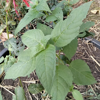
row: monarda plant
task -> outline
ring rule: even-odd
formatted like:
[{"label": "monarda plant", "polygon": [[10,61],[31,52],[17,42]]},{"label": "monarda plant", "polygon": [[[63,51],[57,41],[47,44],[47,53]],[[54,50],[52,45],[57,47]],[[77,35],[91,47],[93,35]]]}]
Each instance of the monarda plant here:
[{"label": "monarda plant", "polygon": [[[44,89],[49,95],[52,100],[65,100],[66,96],[69,92],[72,92],[73,97],[77,100],[83,100],[83,98],[79,91],[74,89],[73,83],[79,85],[88,85],[96,83],[96,81],[92,75],[90,70],[87,64],[83,61],[79,59],[72,61],[71,59],[75,53],[77,49],[77,43],[78,45],[77,39],[79,36],[82,29],[84,24],[83,20],[85,19],[88,12],[90,6],[92,2],[90,2],[83,4],[77,8],[73,9],[71,9],[67,15],[66,19],[63,19],[63,7],[65,6],[67,7],[74,4],[78,2],[78,0],[67,0],[69,1],[64,0],[59,3],[58,3],[50,9],[47,3],[47,0],[32,0],[33,3],[30,3],[30,7],[28,12],[24,17],[19,23],[16,29],[14,34],[16,38],[19,36],[18,32],[19,32],[27,25],[32,21],[35,22],[36,26],[35,29],[27,30],[21,37],[22,42],[25,46],[24,50],[22,50],[18,53],[17,60],[12,54],[8,57],[12,57],[6,63],[2,64],[2,71],[5,71],[6,74],[5,79],[15,79],[19,77],[23,77],[28,75],[34,71],[36,71],[36,73],[43,87],[41,90],[40,88],[41,92]],[[31,91],[34,84],[29,86],[29,91],[32,93],[38,93],[36,92],[31,92]],[[9,38],[9,40],[5,42],[9,42],[10,47],[12,47],[12,42]],[[12,48],[8,49],[12,52]]]}]

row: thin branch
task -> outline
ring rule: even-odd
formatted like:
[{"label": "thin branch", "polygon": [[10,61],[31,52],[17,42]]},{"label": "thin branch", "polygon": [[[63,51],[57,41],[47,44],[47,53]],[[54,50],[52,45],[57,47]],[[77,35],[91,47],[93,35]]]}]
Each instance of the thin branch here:
[{"label": "thin branch", "polygon": [[0,86],[0,87],[4,89],[10,93],[10,94],[14,95],[16,95],[1,85]]},{"label": "thin branch", "polygon": [[100,67],[100,65],[93,56],[90,56],[99,67]]}]

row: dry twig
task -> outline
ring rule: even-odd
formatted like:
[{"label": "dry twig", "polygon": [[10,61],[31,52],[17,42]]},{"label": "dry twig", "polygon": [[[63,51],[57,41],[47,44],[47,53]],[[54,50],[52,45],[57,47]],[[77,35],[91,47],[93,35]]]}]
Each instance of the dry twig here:
[{"label": "dry twig", "polygon": [[1,84],[0,87],[4,89],[10,93],[10,94],[15,95],[15,94],[10,91],[3,86]]}]

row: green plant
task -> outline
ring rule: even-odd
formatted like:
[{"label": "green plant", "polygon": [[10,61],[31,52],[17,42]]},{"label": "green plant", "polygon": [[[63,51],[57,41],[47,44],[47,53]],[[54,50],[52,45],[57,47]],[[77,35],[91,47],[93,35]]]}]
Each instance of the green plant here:
[{"label": "green plant", "polygon": [[[6,74],[5,79],[16,79],[17,77],[24,76],[28,75],[35,70],[38,77],[40,81],[44,88],[51,97],[52,100],[65,100],[65,98],[68,92],[72,92],[73,95],[76,100],[83,100],[83,98],[79,91],[73,89],[73,83],[77,84],[78,85],[88,85],[96,83],[95,79],[94,79],[88,66],[84,61],[78,59],[73,61],[71,59],[75,53],[76,52],[77,44],[77,39],[79,35],[81,29],[80,28],[83,22],[82,23],[83,20],[86,16],[90,6],[92,2],[88,2],[73,10],[67,15],[67,19],[63,20],[63,16],[62,5],[69,4],[69,3],[73,4],[77,2],[78,0],[71,1],[69,0],[68,1],[64,0],[56,5],[53,10],[50,9],[46,1],[48,0],[31,0],[34,2],[28,12],[20,22],[15,31],[15,36],[17,37],[19,31],[32,21],[36,23],[36,28],[38,29],[32,29],[27,31],[21,36],[22,40],[22,41],[27,47],[28,48],[24,50],[20,52],[19,52],[17,61],[13,65],[11,62],[11,67],[9,67],[6,71],[4,66],[1,67],[4,69]],[[81,31],[82,32],[87,31],[87,27]],[[33,92],[30,90],[31,86],[29,86],[29,91]],[[34,86],[34,88],[39,86],[37,85],[38,86]],[[33,93],[38,93],[36,92],[35,92]]]}]

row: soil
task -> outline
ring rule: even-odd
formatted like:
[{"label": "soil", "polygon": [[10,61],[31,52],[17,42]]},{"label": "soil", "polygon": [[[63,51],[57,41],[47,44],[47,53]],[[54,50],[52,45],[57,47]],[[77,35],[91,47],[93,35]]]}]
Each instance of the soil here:
[{"label": "soil", "polygon": [[41,100],[41,94],[39,94],[35,95],[35,96],[30,93],[29,94],[28,88],[29,84],[34,82],[34,79],[37,84],[37,81],[35,80],[38,80],[37,75],[36,77],[35,72],[34,72],[30,74],[30,77],[26,76],[28,77],[20,77],[20,79],[18,79],[18,78],[14,80],[10,79],[5,80],[2,82],[2,86],[3,84],[4,88],[1,88],[1,93],[3,97],[3,100],[12,100],[12,94],[6,90],[5,91],[5,87],[7,89],[13,93],[14,93],[14,88],[18,86],[20,86],[20,80],[21,78],[22,85],[25,92],[26,99],[29,100],[38,100],[35,98],[39,98],[39,100]]},{"label": "soil", "polygon": [[[81,59],[85,61],[88,65],[90,67],[91,71],[97,82],[97,83],[92,85],[86,86],[80,86],[74,85],[74,88],[78,89],[82,94],[84,98],[84,100],[90,100],[89,98],[92,97],[92,99],[91,100],[100,100],[100,97],[99,99],[95,98],[100,94],[100,49],[99,49],[94,45],[88,41],[87,41],[83,39],[78,39],[78,47],[76,53],[72,59],[74,60],[77,59]],[[31,84],[33,82],[37,83],[38,78],[35,73],[36,72],[33,72],[29,75],[31,76],[23,77],[20,78],[22,82],[23,87],[25,91],[26,99],[29,100],[46,100],[48,99],[44,99],[40,96],[43,96],[44,92],[40,93],[36,95],[34,95],[30,93],[29,94],[28,88],[29,84]],[[1,92],[3,96],[3,100],[12,100],[12,94],[8,91],[12,91],[10,92],[14,93],[14,88],[18,86],[19,85],[20,85],[19,79],[14,80],[10,79],[8,80],[3,80],[2,84],[0,84],[4,87],[2,88],[0,88]],[[96,38],[98,37],[99,34],[100,37],[99,28],[98,30],[100,23],[99,25],[99,21],[96,21],[96,20],[100,20],[99,14],[97,17],[97,15],[93,15],[90,11],[93,9],[95,9],[95,6],[100,5],[96,2],[94,2],[90,9],[89,13],[87,17],[84,21],[93,21],[95,19],[96,24],[98,26],[92,27],[90,31],[91,31],[95,32],[96,36],[95,37],[98,41],[100,38]],[[67,98],[66,100],[71,100]],[[68,97],[71,95],[70,93]],[[75,99],[70,99],[73,100]],[[98,35],[96,34],[98,33]],[[90,17],[91,16],[93,17]]]}]

